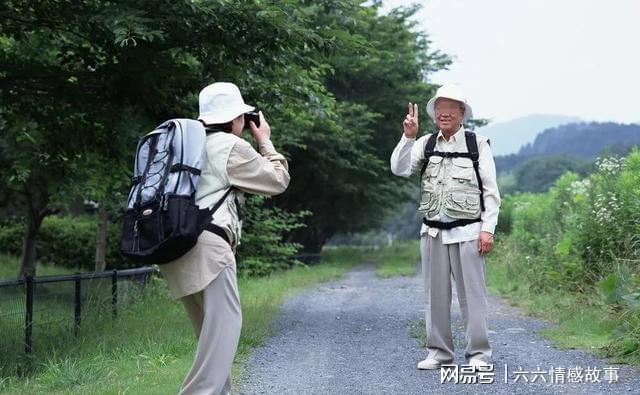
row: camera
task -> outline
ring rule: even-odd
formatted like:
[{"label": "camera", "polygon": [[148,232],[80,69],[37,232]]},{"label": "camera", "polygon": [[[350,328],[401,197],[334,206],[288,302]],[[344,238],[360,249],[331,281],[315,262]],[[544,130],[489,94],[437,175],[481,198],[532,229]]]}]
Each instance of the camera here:
[{"label": "camera", "polygon": [[259,127],[260,125],[260,120],[258,111],[251,111],[244,114],[245,125],[245,129],[250,129],[250,121],[253,121],[256,126]]}]

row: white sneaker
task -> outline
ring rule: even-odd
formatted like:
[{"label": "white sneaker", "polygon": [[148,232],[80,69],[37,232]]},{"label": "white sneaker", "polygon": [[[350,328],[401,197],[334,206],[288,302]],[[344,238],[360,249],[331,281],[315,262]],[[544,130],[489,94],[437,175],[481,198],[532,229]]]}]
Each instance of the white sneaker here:
[{"label": "white sneaker", "polygon": [[489,366],[492,364],[485,362],[486,361],[479,359],[473,358],[469,360],[468,365],[472,366],[476,367],[474,368],[481,367]]},{"label": "white sneaker", "polygon": [[431,370],[440,368],[440,367],[442,363],[439,361],[433,358],[428,358],[422,361],[421,361],[417,364],[417,368],[421,370]]}]

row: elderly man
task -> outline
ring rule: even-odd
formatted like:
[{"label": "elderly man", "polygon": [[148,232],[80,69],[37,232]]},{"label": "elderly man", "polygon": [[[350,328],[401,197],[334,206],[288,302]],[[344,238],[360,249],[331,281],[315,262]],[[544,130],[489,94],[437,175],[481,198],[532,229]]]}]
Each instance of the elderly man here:
[{"label": "elderly man", "polygon": [[491,349],[488,339],[486,290],[485,285],[485,255],[493,248],[493,235],[497,222],[500,200],[496,179],[495,167],[488,138],[464,130],[462,123],[472,117],[472,109],[457,86],[442,86],[426,105],[427,113],[434,119],[439,131],[416,139],[419,126],[418,105],[409,103],[408,113],[403,123],[404,132],[391,157],[391,171],[398,176],[407,177],[421,169],[421,201],[418,210],[424,214],[421,235],[422,272],[424,278],[428,357],[417,364],[419,369],[438,369],[441,364],[452,363],[454,359],[454,347],[451,330],[451,275],[455,282],[466,333],[465,359],[475,367],[490,364]]}]

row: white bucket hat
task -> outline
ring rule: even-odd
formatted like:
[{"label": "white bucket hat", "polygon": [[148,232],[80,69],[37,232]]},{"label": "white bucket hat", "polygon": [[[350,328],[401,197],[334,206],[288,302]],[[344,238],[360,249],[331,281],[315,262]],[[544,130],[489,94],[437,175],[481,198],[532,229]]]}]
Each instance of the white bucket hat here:
[{"label": "white bucket hat", "polygon": [[435,103],[438,98],[446,98],[458,101],[464,104],[465,108],[463,119],[463,122],[471,119],[473,115],[471,106],[468,104],[464,95],[459,87],[455,85],[442,85],[437,91],[435,96],[431,98],[427,104],[426,109],[428,114],[431,118],[435,120]]},{"label": "white bucket hat", "polygon": [[255,107],[245,104],[239,89],[235,84],[227,82],[216,82],[202,89],[199,95],[199,114],[198,119],[209,125],[226,123],[247,112],[255,110]]}]

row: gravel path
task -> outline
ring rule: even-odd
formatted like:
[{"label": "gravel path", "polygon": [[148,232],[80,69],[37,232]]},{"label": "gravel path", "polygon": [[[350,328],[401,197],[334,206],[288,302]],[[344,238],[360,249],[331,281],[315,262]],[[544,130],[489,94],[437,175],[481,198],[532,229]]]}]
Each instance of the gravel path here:
[{"label": "gravel path", "polygon": [[[422,287],[420,278],[405,278],[377,279],[372,266],[361,266],[351,271],[341,280],[319,286],[286,301],[277,323],[278,333],[250,357],[243,382],[235,386],[235,393],[248,394],[462,394],[488,393],[499,394],[523,393],[528,394],[640,394],[640,370],[624,365],[616,365],[578,350],[561,350],[552,347],[550,342],[535,333],[549,324],[524,316],[520,311],[491,295],[489,325],[495,371],[494,383],[485,384],[441,383],[441,370],[418,371],[415,364],[427,355],[419,340],[411,336],[411,329],[423,318]],[[453,321],[456,363],[463,364],[464,337],[459,309],[454,294]],[[565,383],[552,383],[548,371],[552,368],[565,368]],[[610,383],[605,378],[604,368],[619,366],[617,382]],[[600,369],[599,382],[585,375],[587,367]],[[569,375],[577,371],[576,367],[582,367],[582,382],[570,382]],[[505,384],[505,363],[508,371]],[[547,371],[538,375],[533,371]]]}]

